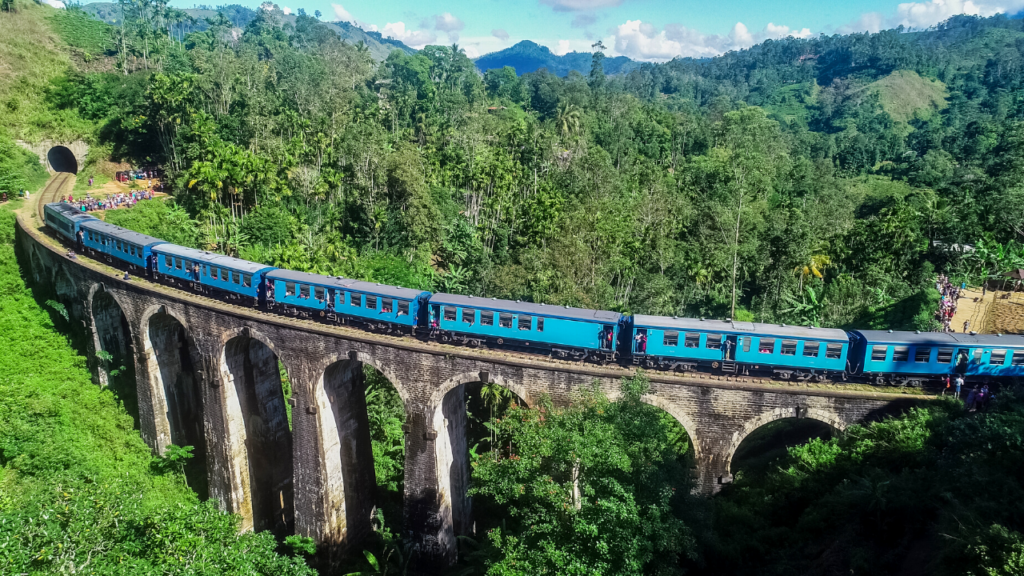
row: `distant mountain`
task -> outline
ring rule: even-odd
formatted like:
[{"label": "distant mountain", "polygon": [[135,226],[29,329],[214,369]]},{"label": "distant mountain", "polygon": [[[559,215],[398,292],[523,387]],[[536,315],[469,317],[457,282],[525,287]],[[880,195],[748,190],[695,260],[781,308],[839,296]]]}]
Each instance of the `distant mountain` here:
[{"label": "distant mountain", "polygon": [[[539,45],[531,41],[522,41],[509,48],[479,57],[475,62],[478,69],[482,72],[492,69],[507,66],[513,67],[519,75],[545,68],[550,72],[559,76],[567,76],[572,69],[587,75],[590,71],[592,63],[592,53],[582,52],[574,52],[561,56],[554,55],[547,47]],[[604,73],[611,75],[625,73],[641,65],[624,56],[604,59],[603,63]]]},{"label": "distant mountain", "polygon": [[[372,57],[379,62],[387,58],[391,51],[398,49],[410,54],[417,52],[398,40],[383,37],[382,33],[366,31],[348,22],[323,22],[329,27],[335,30],[341,38],[352,44],[362,42],[367,46]],[[196,25],[183,24],[185,32],[206,30],[205,19],[215,18],[218,12],[223,13],[237,28],[243,28],[256,17],[256,11],[240,5],[226,5],[215,8],[204,6],[200,8],[184,9],[183,11],[197,21]],[[83,10],[97,18],[111,24],[116,24],[121,15],[118,4],[110,2],[95,2],[81,6]],[[282,22],[294,24],[298,16],[279,14]]]}]

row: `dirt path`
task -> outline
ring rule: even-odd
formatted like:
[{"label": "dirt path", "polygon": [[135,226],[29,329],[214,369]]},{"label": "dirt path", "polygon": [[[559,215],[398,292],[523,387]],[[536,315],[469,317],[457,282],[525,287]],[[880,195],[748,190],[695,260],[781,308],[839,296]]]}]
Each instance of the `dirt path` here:
[{"label": "dirt path", "polygon": [[955,331],[962,332],[965,320],[970,322],[969,330],[983,333],[1024,334],[1024,292],[994,291],[987,291],[983,297],[980,290],[964,290],[964,296],[958,301],[956,313],[950,324]]}]

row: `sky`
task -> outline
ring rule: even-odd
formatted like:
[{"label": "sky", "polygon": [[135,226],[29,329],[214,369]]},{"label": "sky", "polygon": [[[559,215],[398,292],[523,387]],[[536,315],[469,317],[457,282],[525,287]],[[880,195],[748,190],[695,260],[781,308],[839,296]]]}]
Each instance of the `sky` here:
[{"label": "sky", "polygon": [[[1024,0],[929,0],[901,3],[890,0],[789,0],[785,2],[755,0],[276,0],[278,6],[290,14],[303,7],[309,15],[320,9],[324,21],[344,20],[399,40],[416,49],[429,44],[459,44],[471,58],[509,47],[520,41],[530,39],[560,55],[573,51],[590,52],[594,43],[601,40],[609,56],[623,55],[639,61],[661,62],[677,57],[705,57],[751,46],[767,39],[879,30],[898,26],[926,28],[957,14],[992,15],[998,13],[1015,14],[1024,10]],[[171,3],[180,8],[192,7],[195,0],[178,0]],[[242,0],[241,4],[256,8],[260,1]]]}]

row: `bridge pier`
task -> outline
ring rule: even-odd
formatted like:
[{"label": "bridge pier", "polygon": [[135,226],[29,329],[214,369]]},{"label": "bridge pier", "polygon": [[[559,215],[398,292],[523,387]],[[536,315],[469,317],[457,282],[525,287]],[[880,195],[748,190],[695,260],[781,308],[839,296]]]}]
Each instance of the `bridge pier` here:
[{"label": "bridge pier", "polygon": [[[547,394],[557,406],[569,403],[575,390],[597,383],[610,398],[618,395],[620,379],[631,373],[622,369],[553,362],[543,358],[442,346],[288,319],[152,285],[142,278],[126,282],[85,258],[69,261],[58,244],[20,218],[16,238],[21,264],[30,268],[38,291],[66,305],[77,342],[84,342],[92,371],[103,369],[92,358],[104,346],[133,354],[141,434],[157,455],[171,442],[189,441],[188,430],[203,431],[209,494],[226,510],[243,516],[242,530],[273,529],[267,518],[283,513],[282,524],[340,554],[361,551],[360,542],[369,534],[375,487],[362,367],[368,363],[390,381],[401,397],[406,411],[403,535],[417,548],[416,566],[446,567],[457,560],[456,536],[473,531],[466,438],[465,385],[491,381],[507,388],[529,404]],[[919,402],[924,398],[759,383],[755,381],[687,378],[651,372],[652,386],[644,401],[667,411],[687,432],[694,450],[696,491],[711,495],[730,481],[731,459],[742,441],[759,427],[782,418],[814,418],[839,430]],[[118,304],[128,321],[128,338],[99,336],[100,324],[116,326],[113,307],[97,311],[92,297],[99,292]],[[290,430],[285,415],[278,361],[284,365],[292,388]]]}]

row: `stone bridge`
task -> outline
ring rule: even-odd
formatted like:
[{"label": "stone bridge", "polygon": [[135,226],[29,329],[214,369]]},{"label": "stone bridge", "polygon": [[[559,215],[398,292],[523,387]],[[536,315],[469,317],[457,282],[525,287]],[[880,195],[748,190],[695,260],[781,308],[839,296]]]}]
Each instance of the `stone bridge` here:
[{"label": "stone bridge", "polygon": [[[19,255],[37,289],[63,303],[86,348],[97,383],[106,384],[109,368],[123,361],[135,373],[141,435],[157,454],[170,444],[195,446],[197,455],[205,460],[210,496],[243,518],[243,529],[277,529],[308,536],[336,551],[348,549],[369,533],[375,481],[361,368],[369,363],[394,384],[404,404],[406,443],[404,487],[404,526],[422,553],[442,565],[455,560],[457,535],[473,531],[466,438],[465,385],[493,381],[511,390],[528,404],[547,394],[558,404],[566,404],[574,390],[596,382],[612,398],[628,370],[554,361],[547,358],[454,347],[280,317],[178,291],[140,279],[122,281],[120,272],[95,261],[66,259],[58,242],[41,230],[33,216],[21,216],[17,233]],[[838,430],[916,402],[905,396],[775,384],[755,379],[725,379],[707,375],[685,378],[653,373],[650,393],[645,400],[671,414],[686,430],[694,447],[698,490],[711,494],[730,479],[731,458],[745,437],[760,426],[784,418],[813,418]],[[287,419],[278,361],[283,366],[292,387],[290,427]],[[109,353],[113,361],[98,360],[98,351]]]}]

